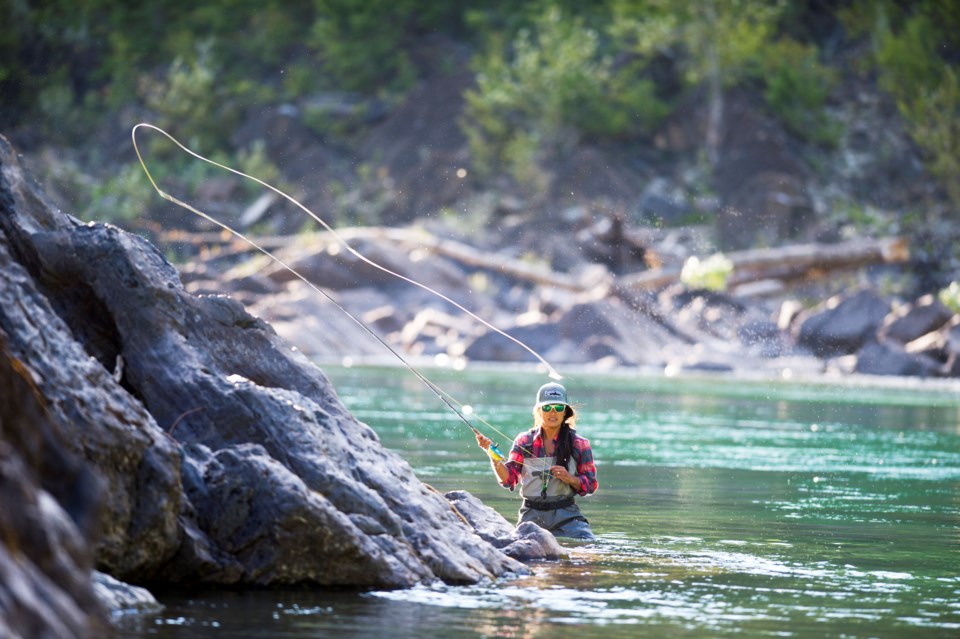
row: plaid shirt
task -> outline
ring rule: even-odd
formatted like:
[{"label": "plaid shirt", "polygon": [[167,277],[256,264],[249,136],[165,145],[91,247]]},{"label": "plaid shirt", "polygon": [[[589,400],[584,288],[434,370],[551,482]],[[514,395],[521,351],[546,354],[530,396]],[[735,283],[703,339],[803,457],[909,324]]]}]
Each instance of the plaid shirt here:
[{"label": "plaid shirt", "polygon": [[[535,428],[516,436],[505,466],[509,472],[509,479],[501,484],[512,491],[520,480],[524,460],[528,458],[542,458],[547,456],[541,429]],[[594,493],[598,487],[597,474],[592,451],[588,440],[580,436],[574,431],[574,442],[572,457],[576,464],[576,475],[580,481],[580,488],[577,492],[579,496],[583,496]]]}]

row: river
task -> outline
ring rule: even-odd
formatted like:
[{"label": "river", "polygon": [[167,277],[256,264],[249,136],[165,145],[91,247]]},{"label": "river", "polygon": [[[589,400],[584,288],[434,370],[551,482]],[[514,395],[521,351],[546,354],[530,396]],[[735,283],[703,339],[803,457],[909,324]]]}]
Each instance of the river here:
[{"label": "river", "polygon": [[[844,638],[960,636],[960,395],[953,388],[912,385],[807,383],[575,373],[563,380],[580,414],[578,431],[592,442],[602,488],[580,504],[600,539],[596,542],[563,542],[569,554],[563,561],[533,564],[531,575],[467,587],[435,585],[394,592],[157,592],[163,613],[120,618],[121,636],[173,638],[226,637],[276,638],[337,637],[487,638],[750,637]],[[325,367],[345,405],[378,432],[384,444],[404,455],[420,478],[441,491],[467,489],[513,521],[518,497],[499,487],[467,427],[417,379],[402,369]],[[505,435],[477,425],[506,449],[513,434],[530,426],[530,405],[543,376],[509,369],[456,371],[426,370],[429,378]]]}]

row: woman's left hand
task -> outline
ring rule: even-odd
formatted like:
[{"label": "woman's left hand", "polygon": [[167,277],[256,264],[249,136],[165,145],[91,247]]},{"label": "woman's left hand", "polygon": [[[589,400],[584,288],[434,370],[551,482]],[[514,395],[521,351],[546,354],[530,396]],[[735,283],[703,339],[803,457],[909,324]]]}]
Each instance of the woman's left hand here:
[{"label": "woman's left hand", "polygon": [[565,467],[557,465],[550,468],[551,475],[555,478],[569,485],[575,484],[579,485],[579,480],[571,475]]}]

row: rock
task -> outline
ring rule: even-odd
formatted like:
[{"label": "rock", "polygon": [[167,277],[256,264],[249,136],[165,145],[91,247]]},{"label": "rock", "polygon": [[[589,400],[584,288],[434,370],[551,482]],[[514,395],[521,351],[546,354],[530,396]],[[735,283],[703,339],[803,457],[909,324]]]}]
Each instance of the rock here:
[{"label": "rock", "polygon": [[849,296],[832,298],[825,304],[798,318],[797,343],[802,347],[807,348],[820,357],[826,357],[854,353],[869,342],[875,340],[876,333],[890,309],[890,303],[875,292],[868,290],[862,290]]},{"label": "rock", "polygon": [[[37,390],[52,417],[52,423],[64,429],[56,435],[61,454],[86,460],[91,474],[103,482],[101,509],[93,524],[98,530],[96,561],[105,570],[121,575],[145,574],[170,557],[176,545],[180,487],[179,472],[180,457],[175,443],[165,436],[142,403],[113,374],[129,370],[114,319],[95,287],[113,288],[115,297],[139,286],[135,276],[120,263],[109,266],[106,254],[92,255],[105,247],[90,235],[117,239],[121,233],[116,228],[84,226],[43,206],[41,196],[32,190],[13,160],[13,156],[0,137],[0,239],[0,329],[6,334],[8,351],[37,382]],[[70,251],[68,240],[90,237],[87,256]],[[66,265],[71,258],[88,270],[85,278],[68,272]],[[133,304],[145,304],[142,297]]]},{"label": "rock", "polygon": [[954,316],[952,319],[938,329],[915,339],[904,346],[906,352],[925,357],[940,364],[940,373],[945,376],[954,377],[960,374],[960,316]]},{"label": "rock", "polygon": [[95,591],[98,599],[113,615],[139,613],[159,612],[164,608],[147,589],[122,582],[105,573],[94,571],[93,580]]},{"label": "rock", "polygon": [[611,308],[608,304],[592,303],[582,303],[574,306],[564,313],[558,324],[560,336],[577,344],[583,343],[589,338],[611,337],[619,339],[621,336],[611,317]]},{"label": "rock", "polygon": [[676,340],[666,329],[647,314],[643,314],[616,299],[604,299],[580,303],[573,306],[559,317],[560,335],[587,356],[607,357],[614,351],[619,362],[628,365],[662,364],[662,347]]},{"label": "rock", "polygon": [[907,352],[901,345],[888,342],[868,343],[857,352],[854,372],[864,374],[878,375],[917,376],[924,377],[938,375],[939,367],[936,362],[925,356]]},{"label": "rock", "polygon": [[5,330],[0,330],[0,403],[0,570],[0,637],[47,637],[55,639],[88,638],[93,639],[112,636],[106,610],[96,598],[91,577],[93,565],[93,529],[102,493],[100,483],[68,449],[63,437],[64,428],[38,391],[42,383],[9,348]]},{"label": "rock", "polygon": [[734,369],[733,365],[725,362],[707,361],[695,361],[695,362],[684,364],[682,369],[689,371],[697,371],[717,373],[732,372]]},{"label": "rock", "polygon": [[747,308],[740,300],[728,294],[704,289],[690,289],[680,287],[672,291],[664,291],[661,296],[665,303],[670,304],[675,310],[676,323],[690,330],[700,331],[727,340],[733,340],[737,334],[737,328]]},{"label": "rock", "polygon": [[520,561],[543,560],[556,560],[562,556],[563,551],[553,534],[532,522],[525,522],[515,527],[508,522],[494,510],[466,491],[451,491],[444,495],[474,530],[479,537],[501,550],[509,556]]},{"label": "rock", "polygon": [[[102,533],[92,544],[97,566],[127,582],[334,585],[366,588],[403,587],[439,579],[451,583],[470,583],[524,571],[524,566],[478,538],[451,510],[447,502],[420,482],[404,459],[384,448],[374,432],[347,412],[322,371],[278,337],[268,324],[248,314],[237,301],[221,296],[195,296],[185,291],[175,269],[145,240],[110,226],[82,223],[50,208],[24,175],[10,146],[0,137],[0,327],[9,361],[19,361],[53,422],[63,428],[56,450],[82,460],[81,468],[104,483],[102,511],[87,516]],[[58,484],[65,495],[86,483]]]},{"label": "rock", "polygon": [[901,344],[906,344],[943,326],[953,317],[953,312],[932,295],[927,295],[887,316],[879,332],[881,338],[893,340]]},{"label": "rock", "polygon": [[[536,358],[524,348],[492,330],[488,330],[471,341],[467,346],[464,352],[465,358],[483,361],[518,362],[536,362]],[[542,353],[557,343],[560,338],[560,329],[556,324],[551,323],[514,327],[504,331],[509,335],[525,343],[536,351]]]}]

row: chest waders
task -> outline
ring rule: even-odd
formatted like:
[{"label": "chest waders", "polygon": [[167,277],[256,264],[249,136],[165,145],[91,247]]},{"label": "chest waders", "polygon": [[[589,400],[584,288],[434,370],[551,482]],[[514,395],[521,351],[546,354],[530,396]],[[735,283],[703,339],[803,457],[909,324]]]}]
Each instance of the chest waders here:
[{"label": "chest waders", "polygon": [[[519,513],[519,523],[531,521],[548,530],[556,536],[583,539],[593,539],[594,537],[587,520],[581,512],[574,499],[575,491],[567,484],[552,476],[549,469],[555,464],[555,456],[535,458],[525,458],[521,473],[521,486],[520,490],[523,500]],[[576,461],[571,457],[567,467],[571,475],[576,475]]]}]

